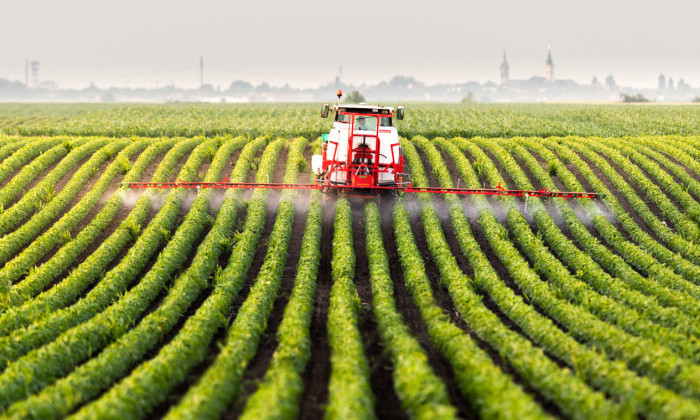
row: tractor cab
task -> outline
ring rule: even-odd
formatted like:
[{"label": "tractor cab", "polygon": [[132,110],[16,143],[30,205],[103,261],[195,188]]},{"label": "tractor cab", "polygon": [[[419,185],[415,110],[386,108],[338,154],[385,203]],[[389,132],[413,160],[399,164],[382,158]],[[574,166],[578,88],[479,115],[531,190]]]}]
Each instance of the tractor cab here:
[{"label": "tractor cab", "polygon": [[[332,128],[329,133],[323,135],[323,154],[313,157],[312,164],[318,182],[340,187],[345,190],[352,189],[374,190],[375,194],[381,190],[395,190],[400,183],[403,170],[403,158],[397,131],[393,124],[394,119],[403,119],[404,108],[400,106],[395,110],[391,107],[362,104],[342,104],[338,102],[333,108],[334,118]],[[329,104],[323,104],[322,117],[327,118],[330,110]],[[343,92],[339,92],[338,99]]]}]

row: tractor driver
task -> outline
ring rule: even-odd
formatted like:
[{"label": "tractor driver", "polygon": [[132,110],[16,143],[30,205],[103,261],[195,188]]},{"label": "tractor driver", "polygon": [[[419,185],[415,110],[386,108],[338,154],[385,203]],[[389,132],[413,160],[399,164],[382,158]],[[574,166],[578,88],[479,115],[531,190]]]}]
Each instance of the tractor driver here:
[{"label": "tractor driver", "polygon": [[355,123],[355,129],[358,130],[366,130],[368,129],[367,125],[366,118],[362,116],[360,116],[356,118]]}]

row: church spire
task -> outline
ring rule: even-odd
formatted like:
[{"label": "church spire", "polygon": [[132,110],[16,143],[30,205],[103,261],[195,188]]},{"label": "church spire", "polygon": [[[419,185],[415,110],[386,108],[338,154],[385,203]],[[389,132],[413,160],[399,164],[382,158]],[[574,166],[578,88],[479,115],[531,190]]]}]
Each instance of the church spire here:
[{"label": "church spire", "polygon": [[546,62],[545,67],[545,79],[548,81],[554,81],[554,66],[553,61],[551,55],[551,46],[552,45],[548,46],[548,53]]},{"label": "church spire", "polygon": [[507,61],[506,52],[504,48],[503,55],[503,59],[502,63],[500,67],[501,79],[500,78],[501,84],[504,84],[508,82],[509,78],[509,66]]}]

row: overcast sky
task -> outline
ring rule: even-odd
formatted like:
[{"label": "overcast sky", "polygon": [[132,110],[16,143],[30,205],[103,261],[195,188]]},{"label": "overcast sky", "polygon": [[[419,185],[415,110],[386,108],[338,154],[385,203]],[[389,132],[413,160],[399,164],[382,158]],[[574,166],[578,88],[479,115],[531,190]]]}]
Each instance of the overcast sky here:
[{"label": "overcast sky", "polygon": [[333,80],[342,65],[344,81],[355,84],[373,84],[399,74],[413,77],[428,84],[497,81],[504,48],[507,53],[512,80],[542,74],[548,45],[552,47],[556,78],[588,83],[596,75],[601,81],[610,73],[621,86],[654,87],[661,72],[677,81],[682,78],[694,87],[700,86],[700,2],[688,0],[534,0],[447,1],[441,0],[360,1],[308,0],[284,1],[144,0],[3,0],[0,6],[0,78],[24,81],[25,59],[40,61],[40,80],[52,80],[64,87],[86,87],[91,81],[100,86],[162,86],[172,83],[184,87],[199,86],[199,56],[204,56],[204,82],[227,87],[234,80],[309,88]]}]

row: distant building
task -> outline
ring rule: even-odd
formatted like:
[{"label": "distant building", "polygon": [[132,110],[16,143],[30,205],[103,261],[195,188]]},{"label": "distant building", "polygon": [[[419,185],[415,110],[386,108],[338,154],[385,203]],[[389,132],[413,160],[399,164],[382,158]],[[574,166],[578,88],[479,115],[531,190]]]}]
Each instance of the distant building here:
[{"label": "distant building", "polygon": [[669,78],[668,80],[667,89],[670,90],[674,90],[674,82],[673,78]]},{"label": "distant building", "polygon": [[659,75],[658,82],[658,88],[659,90],[663,90],[666,89],[666,79],[663,73]]},{"label": "distant building", "polygon": [[506,84],[509,80],[509,66],[508,64],[505,49],[503,52],[503,59],[502,63],[500,67],[500,80],[501,84]]},{"label": "distant building", "polygon": [[35,89],[39,87],[39,62],[37,61],[31,61],[30,65],[31,73],[31,83],[30,87]]},{"label": "distant building", "polygon": [[612,89],[617,87],[614,77],[612,75],[608,75],[605,80],[605,83],[608,87]]},{"label": "distant building", "polygon": [[551,46],[548,46],[548,52],[547,59],[545,65],[545,71],[544,76],[546,80],[551,82],[554,81],[554,66],[553,61],[551,55]]}]

